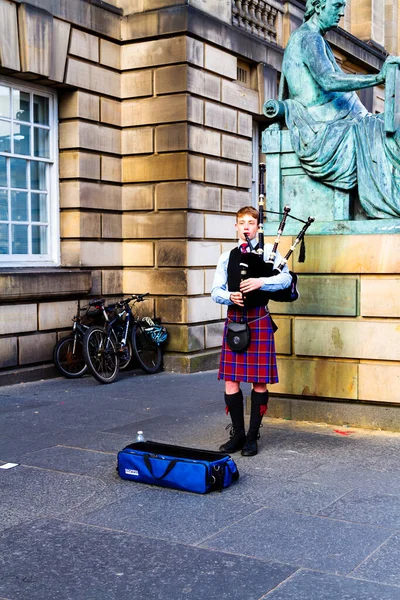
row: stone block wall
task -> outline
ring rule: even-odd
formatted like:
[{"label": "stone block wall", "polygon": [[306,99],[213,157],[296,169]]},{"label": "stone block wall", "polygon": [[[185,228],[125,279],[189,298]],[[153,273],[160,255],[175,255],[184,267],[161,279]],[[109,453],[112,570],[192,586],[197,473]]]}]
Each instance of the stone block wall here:
[{"label": "stone block wall", "polygon": [[[242,32],[232,30],[233,49],[226,50],[226,24],[231,22],[231,2],[226,1],[219,21],[213,18],[216,2],[152,2],[103,5],[72,0],[67,5],[60,0],[36,0],[27,6],[0,0],[3,33],[12,32],[0,40],[1,72],[57,90],[58,101],[60,239],[61,271],[72,274],[67,287],[56,292],[57,302],[68,307],[66,319],[60,319],[54,297],[57,269],[45,271],[36,281],[33,268],[25,275],[35,282],[36,295],[33,299],[24,288],[21,273],[16,274],[18,291],[11,297],[6,290],[8,273],[0,273],[4,288],[0,295],[0,313],[7,322],[11,300],[18,311],[31,310],[27,331],[17,323],[9,330],[1,332],[1,369],[45,362],[51,359],[50,346],[70,327],[72,308],[80,298],[97,295],[111,297],[138,292],[150,292],[152,298],[146,305],[149,314],[159,316],[171,331],[164,366],[187,372],[217,365],[223,309],[211,301],[209,295],[214,268],[225,241],[235,243],[234,214],[240,206],[251,203],[253,118],[260,118],[265,86],[258,74],[258,62],[278,62],[282,51],[254,38],[241,50]],[[250,80],[245,85],[237,80],[238,59],[247,61]],[[41,352],[35,352],[29,340],[40,336]],[[190,28],[205,27],[203,35],[189,33]],[[276,88],[276,70],[271,70],[271,85]],[[83,272],[86,278],[84,284],[79,278]]]},{"label": "stone block wall", "polygon": [[[400,279],[398,255],[400,244],[399,235],[353,235],[313,236],[307,238],[307,256],[305,264],[294,261],[292,266],[299,275],[300,299],[292,305],[270,302],[270,309],[279,327],[276,336],[280,383],[271,387],[272,392],[311,398],[324,398],[394,404],[400,404],[400,312],[398,299],[400,292]],[[292,244],[292,238],[283,238],[282,249]]]},{"label": "stone block wall", "polygon": [[95,279],[90,272],[68,270],[40,269],[35,272],[32,270],[0,271],[0,370],[0,378],[2,372],[40,364],[48,364],[52,361],[53,347],[61,334],[72,327],[72,318],[77,312],[78,300],[88,296]]},{"label": "stone block wall", "polygon": [[[260,92],[257,86],[245,87],[237,81],[237,56],[223,48],[222,37],[219,45],[186,34],[157,40],[133,41],[124,45],[121,52],[122,92],[122,170],[123,196],[122,235],[125,245],[129,244],[132,257],[137,256],[136,245],[145,244],[154,262],[150,265],[137,261],[123,264],[123,292],[150,291],[155,297],[155,311],[171,332],[164,361],[166,368],[186,372],[214,367],[218,364],[222,330],[223,308],[211,301],[209,294],[215,266],[222,249],[221,240],[235,241],[234,214],[240,206],[251,203],[252,167],[252,136],[253,118],[260,114]],[[131,18],[130,27],[135,27]]]},{"label": "stone block wall", "polygon": [[[88,297],[103,294],[105,287],[102,282],[104,270],[113,270],[115,265],[122,266],[121,219],[121,136],[120,108],[121,86],[119,37],[121,14],[75,0],[44,2],[39,0],[23,4],[0,0],[0,70],[2,75],[56,91],[58,97],[59,181],[59,202],[61,265],[49,268],[31,267],[2,269],[0,264],[0,374],[42,366],[41,374],[50,366],[55,342],[70,329],[80,300],[85,305]],[[112,285],[113,294],[121,293],[121,286]]]}]

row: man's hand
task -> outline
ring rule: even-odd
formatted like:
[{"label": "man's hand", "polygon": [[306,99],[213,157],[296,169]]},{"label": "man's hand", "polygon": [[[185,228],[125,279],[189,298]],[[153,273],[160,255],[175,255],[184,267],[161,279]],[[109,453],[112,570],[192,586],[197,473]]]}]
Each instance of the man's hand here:
[{"label": "man's hand", "polygon": [[242,307],[244,306],[243,298],[243,294],[240,292],[232,292],[230,295],[230,299],[233,303],[238,305]]},{"label": "man's hand", "polygon": [[262,287],[263,283],[263,281],[259,278],[250,278],[241,282],[240,287],[240,291],[244,294],[245,294],[258,289]]}]

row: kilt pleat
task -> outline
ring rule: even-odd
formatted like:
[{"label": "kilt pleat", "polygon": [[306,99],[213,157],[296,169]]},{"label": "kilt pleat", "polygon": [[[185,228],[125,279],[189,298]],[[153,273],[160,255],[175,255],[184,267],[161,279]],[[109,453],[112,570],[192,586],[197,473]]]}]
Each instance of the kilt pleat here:
[{"label": "kilt pleat", "polygon": [[251,341],[246,351],[242,353],[233,352],[226,343],[227,328],[229,321],[240,321],[242,314],[242,310],[235,307],[229,306],[225,323],[218,378],[223,380],[258,383],[278,383],[278,377],[273,330],[270,315],[264,306],[246,310],[246,319],[250,328]]}]

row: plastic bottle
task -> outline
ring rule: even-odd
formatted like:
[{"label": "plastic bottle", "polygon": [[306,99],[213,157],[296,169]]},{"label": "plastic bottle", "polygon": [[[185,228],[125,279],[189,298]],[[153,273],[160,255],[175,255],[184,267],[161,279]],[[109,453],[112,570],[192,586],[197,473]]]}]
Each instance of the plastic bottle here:
[{"label": "plastic bottle", "polygon": [[143,433],[143,431],[138,431],[136,437],[136,442],[144,442],[145,440]]}]

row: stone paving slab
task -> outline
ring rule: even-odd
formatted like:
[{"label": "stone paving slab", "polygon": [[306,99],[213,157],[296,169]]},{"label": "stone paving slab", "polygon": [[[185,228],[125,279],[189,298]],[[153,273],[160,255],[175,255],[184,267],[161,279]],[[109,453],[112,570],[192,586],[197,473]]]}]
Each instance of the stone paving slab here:
[{"label": "stone paving slab", "polygon": [[91,450],[84,450],[61,446],[54,446],[54,447],[26,454],[21,461],[24,465],[37,467],[54,471],[58,471],[83,475],[89,475],[92,477],[101,477],[102,475],[115,469],[116,463],[115,455],[111,453],[96,452]]},{"label": "stone paving slab", "polygon": [[313,456],[305,456],[291,455],[271,456],[266,446],[261,442],[258,454],[250,459],[237,456],[237,463],[241,472],[254,476],[261,475],[264,477],[278,477],[281,481],[295,478],[299,478],[303,474],[307,474],[312,473],[325,463],[326,459]]},{"label": "stone paving slab", "polygon": [[[350,448],[354,446],[354,440],[346,439],[344,440],[338,436],[320,432],[296,431],[274,427],[271,419],[263,419],[263,426],[261,430],[261,445],[267,448],[271,456],[286,454],[313,457],[330,457],[345,452],[346,447]],[[286,425],[286,423],[281,424]]]},{"label": "stone paving slab", "polygon": [[345,493],[352,489],[356,489],[373,491],[377,489],[382,489],[387,493],[400,494],[400,469],[395,472],[389,472],[380,470],[376,464],[375,469],[367,469],[362,467],[357,459],[350,459],[345,461],[330,461],[313,470],[299,476],[295,480],[303,482],[308,481],[316,483],[322,483],[329,484],[341,490]]},{"label": "stone paving slab", "polygon": [[[84,405],[80,407],[70,407],[65,403],[60,402],[58,405],[46,406],[39,409],[29,409],[20,413],[15,412],[2,416],[2,422],[8,437],[35,437],[42,434],[51,434],[53,431],[70,429],[74,430],[97,431],[100,429],[123,424],[132,419],[129,414],[123,411],[119,411],[111,408],[105,409],[100,409],[96,407]],[[77,409],[79,412],[79,419],[77,419]]]},{"label": "stone paving slab", "polygon": [[44,520],[29,524],[22,524],[5,533],[0,540],[0,554],[3,558],[3,568],[0,580],[0,595],[13,600],[41,600],[45,598],[61,600],[130,600],[142,598],[148,600],[205,600],[257,600],[284,580],[295,571],[293,567],[260,561],[201,549],[83,525]]},{"label": "stone paving slab", "polygon": [[276,589],[267,594],[266,599],[271,600],[398,600],[400,596],[400,589],[398,588],[362,581],[321,573],[306,571],[302,569],[294,574],[291,578],[284,582]]},{"label": "stone paving slab", "polygon": [[101,452],[113,453],[116,457],[117,452],[127,445],[129,445],[133,440],[131,435],[121,435],[106,433],[101,431],[89,432],[83,431],[69,430],[61,432],[57,439],[59,444],[59,445],[68,446],[72,448],[91,450]]},{"label": "stone paving slab", "polygon": [[[274,477],[255,476],[244,472],[240,463],[240,477],[239,484],[230,488],[230,497],[234,500],[238,500],[244,502],[250,502],[267,507],[296,512],[315,514],[319,511],[329,506],[341,496],[340,492],[334,490],[330,487],[318,484],[303,483],[299,483],[292,481],[281,480]],[[235,462],[239,463],[239,459]]]},{"label": "stone paving slab", "polygon": [[21,514],[21,512],[17,510],[17,511],[2,506],[1,508],[0,529],[0,533],[5,530],[10,529],[20,524],[32,520],[28,516]]},{"label": "stone paving slab", "polygon": [[[93,498],[100,499],[106,492],[107,487],[105,483],[98,479],[40,469],[35,469],[23,466],[18,466],[9,470],[0,470],[0,503],[1,511],[0,528],[8,528],[10,522],[7,517],[6,510],[10,513],[14,522],[23,520],[35,518],[39,516],[60,516],[70,511],[76,511],[84,503]],[[113,489],[114,498],[118,496],[119,490]]]},{"label": "stone paving slab", "polygon": [[46,433],[35,436],[31,430],[26,436],[21,432],[10,434],[6,426],[1,426],[2,434],[0,437],[0,461],[5,462],[14,462],[19,463],[24,455],[57,445],[59,438],[63,431],[58,428],[54,428]]},{"label": "stone paving slab", "polygon": [[20,413],[29,409],[39,409],[45,406],[50,406],[54,404],[54,399],[44,399],[37,395],[30,398],[24,398],[22,402],[20,397],[14,398],[9,395],[4,394],[0,394],[0,414],[8,414],[16,412]]},{"label": "stone paving slab", "polygon": [[356,577],[373,581],[390,584],[398,586],[398,594],[400,599],[400,532],[397,532],[371,556],[364,561],[352,574]]},{"label": "stone paving slab", "polygon": [[131,482],[133,491],[140,489],[142,493],[136,493],[132,497],[128,496],[108,506],[79,518],[79,522],[161,539],[188,544],[195,544],[216,533],[252,513],[257,511],[260,507],[231,500],[228,489],[220,493],[204,495],[159,488]]},{"label": "stone paving slab", "polygon": [[[125,373],[111,386],[102,386],[90,377],[74,381],[59,379],[0,388],[0,462],[23,463],[8,471],[0,470],[0,600],[148,600],[237,600],[303,600],[387,600],[400,599],[400,537],[399,518],[400,476],[398,465],[400,434],[265,418],[257,457],[247,458],[233,454],[240,473],[240,480],[220,494],[198,495],[142,485],[120,479],[115,469],[117,452],[132,441],[138,429],[143,429],[148,439],[214,450],[228,438],[225,427],[229,420],[224,411],[223,382],[217,382],[216,371],[189,375],[162,373],[150,376]],[[244,386],[244,395],[248,395],[251,386]]]},{"label": "stone paving slab", "polygon": [[396,529],[400,529],[400,495],[386,494],[382,491],[375,491],[355,490],[346,494],[326,508],[322,509],[318,512],[319,515],[341,520],[374,525]]},{"label": "stone paving slab", "polygon": [[270,557],[282,562],[300,567],[316,569],[338,574],[348,574],[392,535],[391,529],[385,529],[364,525],[359,525],[294,513],[289,513],[265,508],[248,516],[205,541],[200,546],[233,553],[237,550],[237,540],[241,540],[240,545],[240,553],[249,556],[266,560]]}]

